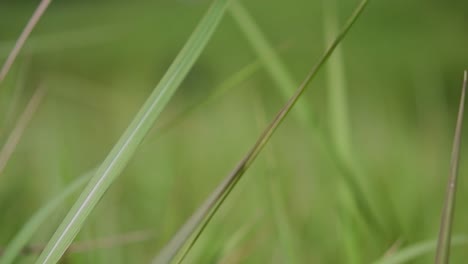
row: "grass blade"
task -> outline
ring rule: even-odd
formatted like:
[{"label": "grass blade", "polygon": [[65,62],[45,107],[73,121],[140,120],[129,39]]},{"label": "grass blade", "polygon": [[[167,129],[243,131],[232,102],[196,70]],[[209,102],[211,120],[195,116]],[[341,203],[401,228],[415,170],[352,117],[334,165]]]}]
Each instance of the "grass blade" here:
[{"label": "grass blade", "polygon": [[56,263],[64,253],[83,225],[85,220],[110,186],[124,168],[149,130],[185,77],[201,53],[220,21],[230,0],[215,0],[168,70],[135,117],[127,129],[101,165],[65,218],[38,259],[36,263]]},{"label": "grass blade", "polygon": [[442,214],[441,226],[440,227],[435,262],[437,264],[448,263],[450,254],[450,241],[453,218],[457,183],[459,163],[463,120],[465,97],[468,75],[467,71],[464,71],[462,90],[457,120],[452,152],[450,170],[450,176],[446,193],[446,198]]},{"label": "grass blade", "polygon": [[[301,263],[298,251],[298,246],[296,234],[287,212],[282,188],[278,173],[277,166],[278,162],[272,145],[270,144],[264,151],[266,155],[266,165],[264,179],[259,185],[264,186],[269,208],[271,212],[271,216],[274,220],[277,236],[277,240],[279,241],[284,253],[283,261],[290,263]],[[256,117],[259,130],[267,124],[266,114],[263,108],[256,103],[254,105],[257,118]]]},{"label": "grass blade", "polygon": [[[357,168],[357,165],[352,158],[352,152],[350,136],[350,129],[348,112],[347,89],[344,67],[344,60],[342,52],[342,46],[337,48],[326,65],[327,79],[327,90],[330,138],[337,155],[347,164]],[[360,251],[360,244],[357,240],[356,224],[353,218],[353,211],[357,211],[356,204],[352,202],[359,194],[354,193],[351,185],[340,179],[337,194],[339,198],[340,208],[340,224],[345,258],[349,264],[355,264],[362,263]],[[324,19],[324,24],[325,40],[327,44],[331,42],[338,29],[338,13],[336,0],[322,0]]]},{"label": "grass blade", "polygon": [[41,102],[45,93],[45,88],[39,86],[36,90],[32,97],[28,103],[25,109],[19,118],[14,128],[0,151],[0,175],[2,174],[21,137],[24,131],[35,113]]},{"label": "grass blade", "polygon": [[[429,253],[435,250],[437,246],[437,240],[433,240],[429,241],[422,242],[412,245],[400,250],[393,254],[383,258],[373,263],[374,264],[399,264],[406,263],[416,258]],[[464,245],[468,244],[468,237],[464,236],[454,236],[452,239],[452,246],[457,246]]]},{"label": "grass blade", "polygon": [[39,228],[49,217],[56,208],[58,208],[65,199],[80,188],[83,187],[93,174],[94,171],[91,171],[75,180],[58,195],[41,208],[23,225],[21,229],[12,239],[8,244],[0,258],[0,264],[8,264],[13,263],[18,256],[29,242],[35,233]]},{"label": "grass blade", "polygon": [[[95,171],[95,168],[86,173],[86,175],[82,176],[68,187],[58,196],[52,200],[45,206],[38,211],[22,228],[11,241],[3,251],[3,253],[0,259],[0,264],[8,264],[13,262],[32,237],[36,231],[52,212],[68,196],[86,183]],[[186,110],[175,118],[176,121],[165,124],[160,128],[159,133],[164,133],[180,122],[192,112],[219,97],[230,89],[249,77],[259,70],[261,66],[260,62],[256,60],[241,69],[220,85],[219,89],[214,89],[217,90],[203,101]]]},{"label": "grass blade", "polygon": [[[335,131],[339,138],[331,138],[318,127],[313,112],[304,101],[298,103],[294,112],[301,123],[310,130],[309,133],[315,136],[316,140],[329,155],[332,161],[336,164],[344,179],[354,195],[360,210],[365,217],[370,226],[377,228],[379,233],[383,230],[372,205],[363,195],[362,174],[359,167],[354,164],[350,158],[351,144],[348,139],[349,131],[349,127],[346,121],[346,106],[334,106],[345,99],[345,94],[341,88],[339,97],[334,104],[332,112],[336,112],[339,132]],[[230,13],[263,64],[271,78],[276,83],[286,101],[289,97],[294,91],[295,87],[293,79],[282,62],[279,56],[274,49],[269,43],[265,35],[254,19],[242,5],[241,3],[235,2],[229,9]],[[329,32],[331,39],[337,32]],[[334,62],[332,67],[336,68]]]},{"label": "grass blade", "polygon": [[309,84],[335,49],[345,36],[364,9],[369,0],[363,0],[359,5],[350,18],[343,29],[319,60],[293,95],[282,108],[269,125],[260,136],[254,145],[234,169],[218,186],[182,227],[168,244],[163,249],[153,263],[168,263],[173,260],[176,255],[186,243],[201,224],[202,224],[194,238],[189,244],[187,252],[196,240],[227,196],[238,181],[253,162],[275,131],[304,92]]},{"label": "grass blade", "polygon": [[8,73],[16,58],[23,46],[32,31],[47,8],[51,2],[51,0],[42,0],[28,22],[20,36],[17,41],[14,47],[10,53],[0,71],[0,84],[2,83]]},{"label": "grass blade", "polygon": [[[350,129],[348,113],[347,92],[346,82],[344,68],[344,61],[341,47],[337,47],[334,53],[330,58],[327,64],[328,98],[328,103],[330,115],[331,127],[330,132],[335,143],[337,151],[345,160],[349,160],[351,156]],[[337,22],[337,16],[336,0],[323,1],[324,9],[324,14],[325,38],[327,43],[331,42],[338,29]]]},{"label": "grass blade", "polygon": [[[249,43],[252,47],[272,79],[278,86],[284,98],[289,98],[297,86],[291,75],[287,70],[273,46],[269,44],[268,40],[255,21],[240,1],[236,1],[230,6],[229,11],[231,15]],[[312,113],[304,102],[300,102],[296,107],[295,111],[294,111],[298,118],[303,124],[307,124],[309,121],[309,113]]]}]

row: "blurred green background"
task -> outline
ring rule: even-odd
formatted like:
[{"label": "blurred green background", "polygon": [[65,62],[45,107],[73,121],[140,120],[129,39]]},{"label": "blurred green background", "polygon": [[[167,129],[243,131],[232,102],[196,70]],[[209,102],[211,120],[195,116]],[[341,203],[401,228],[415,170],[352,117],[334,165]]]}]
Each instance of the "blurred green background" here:
[{"label": "blurred green background", "polygon": [[[319,138],[303,127],[293,114],[288,117],[259,158],[215,217],[189,256],[187,263],[288,263],[290,246],[300,263],[369,263],[380,258],[396,243],[397,249],[437,237],[450,160],[450,153],[463,72],[468,66],[468,2],[464,1],[372,1],[343,43],[342,48],[353,158],[360,167],[365,199],[374,205],[384,231],[369,227],[352,201],[353,193],[346,189],[336,163],[324,150]],[[38,208],[60,192],[74,179],[98,165],[105,157],[181,48],[210,4],[206,0],[109,1],[53,1],[30,38],[0,90],[0,144],[4,144],[26,104],[38,86],[48,90],[0,177],[0,246],[5,245]],[[120,246],[66,254],[63,263],[145,263],[150,260],[241,158],[286,100],[263,67],[216,99],[191,111],[181,119],[177,117],[187,109],[202,102],[231,76],[259,58],[228,12],[211,41],[135,157],[95,210],[76,240],[89,241],[134,231],[145,231],[153,235],[150,239]],[[298,85],[326,48],[322,0],[278,1],[242,1],[280,56]],[[2,0],[0,4],[0,62],[4,61],[39,1]],[[314,111],[316,126],[326,135],[331,134],[327,77],[324,69],[301,100]],[[468,198],[467,165],[463,148],[453,234],[468,234],[468,210],[464,203]],[[35,236],[33,243],[40,245],[46,243],[77,195],[64,203]],[[343,24],[358,2],[353,0],[338,0],[339,26]],[[453,264],[468,258],[468,248],[466,244],[452,250]],[[431,252],[409,263],[428,263],[434,258]],[[37,255],[31,254],[22,258],[19,263],[30,263]],[[174,123],[170,129],[161,130],[169,121]]]}]

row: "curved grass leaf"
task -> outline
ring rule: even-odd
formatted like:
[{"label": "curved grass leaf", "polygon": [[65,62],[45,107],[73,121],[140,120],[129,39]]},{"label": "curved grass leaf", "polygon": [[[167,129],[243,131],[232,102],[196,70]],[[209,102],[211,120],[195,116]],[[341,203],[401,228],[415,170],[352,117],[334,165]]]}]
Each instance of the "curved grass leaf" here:
[{"label": "curved grass leaf", "polygon": [[445,202],[442,214],[442,218],[440,228],[438,241],[435,262],[437,264],[449,263],[450,249],[450,241],[454,210],[456,194],[457,183],[459,163],[462,132],[463,119],[465,100],[465,98],[468,75],[467,71],[464,71],[462,90],[460,101],[455,133],[452,151],[450,170],[450,175],[447,188]]},{"label": "curved grass leaf", "polygon": [[[311,81],[317,74],[334,50],[345,36],[364,9],[369,0],[363,0],[357,8],[346,24],[344,28],[325,52],[293,95],[282,108],[269,125],[263,132],[257,140],[255,144],[234,169],[218,186],[182,227],[154,260],[153,263],[169,263],[174,259],[187,242],[189,242],[187,249],[183,252],[182,257],[188,252],[220,206],[229,194],[241,177],[254,161],[258,155],[275,131],[304,92]],[[191,238],[197,229],[198,229],[192,240]]]},{"label": "curved grass leaf", "polygon": [[[423,255],[428,254],[432,252],[436,249],[437,243],[436,239],[431,241],[421,242],[398,251],[395,253],[373,263],[374,264],[399,264],[406,263],[414,259]],[[468,236],[456,236],[452,238],[452,246],[457,246],[464,245],[468,244]]]},{"label": "curved grass leaf", "polygon": [[5,249],[2,256],[0,258],[0,264],[8,264],[13,263],[18,256],[21,252],[24,247],[28,244],[33,236],[39,228],[52,213],[55,209],[59,207],[62,202],[69,196],[80,188],[86,184],[93,174],[93,171],[79,177],[79,178],[74,181],[58,195],[41,208],[23,225],[21,229],[12,239],[8,244]]},{"label": "curved grass leaf", "polygon": [[88,216],[107,190],[124,168],[151,127],[169,101],[201,53],[220,21],[230,0],[215,0],[168,70],[135,117],[125,132],[98,169],[51,239],[36,263],[56,263],[60,259],[83,225]]}]

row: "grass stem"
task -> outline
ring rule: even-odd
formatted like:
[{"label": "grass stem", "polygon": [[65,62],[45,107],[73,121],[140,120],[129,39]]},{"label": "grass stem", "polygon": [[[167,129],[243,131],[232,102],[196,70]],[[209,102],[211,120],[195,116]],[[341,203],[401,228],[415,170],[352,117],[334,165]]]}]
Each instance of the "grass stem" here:
[{"label": "grass stem", "polygon": [[436,264],[442,264],[449,263],[450,253],[450,246],[452,226],[454,212],[459,164],[462,131],[466,89],[468,76],[468,72],[464,71],[463,83],[456,125],[455,133],[452,150],[450,170],[450,174],[446,194],[444,207],[442,213],[442,218],[440,227],[438,240],[435,261]]},{"label": "grass stem", "polygon": [[[363,0],[358,6],[347,22],[342,30],[328,48],[316,64],[311,70],[297,90],[281,109],[259,137],[256,142],[250,150],[238,164],[224,179],[180,229],[167,245],[163,249],[153,262],[158,264],[169,263],[175,258],[177,254],[184,246],[188,242],[190,243],[181,256],[185,256],[201,234],[214,215],[236,184],[254,161],[263,148],[290,111],[330,56],[349,31],[368,3],[368,0]],[[193,239],[189,239],[193,236]]]},{"label": "grass stem", "polygon": [[37,24],[39,20],[47,9],[52,0],[42,0],[28,22],[23,31],[20,35],[15,45],[12,50],[9,54],[5,62],[0,71],[0,84],[2,83],[8,73],[19,53],[34,28]]},{"label": "grass stem", "polygon": [[24,131],[31,120],[33,116],[36,112],[42,100],[45,93],[46,89],[42,87],[38,87],[32,97],[28,103],[25,109],[19,118],[14,128],[8,138],[6,142],[0,151],[0,175],[2,174],[21,137]]}]

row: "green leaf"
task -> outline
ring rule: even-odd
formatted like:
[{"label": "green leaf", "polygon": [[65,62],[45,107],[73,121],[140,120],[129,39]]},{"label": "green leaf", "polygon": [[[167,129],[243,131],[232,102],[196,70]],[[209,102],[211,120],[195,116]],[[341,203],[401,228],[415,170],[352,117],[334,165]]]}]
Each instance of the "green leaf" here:
[{"label": "green leaf", "polygon": [[145,136],[185,77],[201,53],[220,21],[230,0],[215,0],[212,5],[161,80],[117,143],[110,152],[67,215],[43,251],[36,263],[56,263],[60,259],[83,225],[86,219],[107,190],[124,168]]}]

